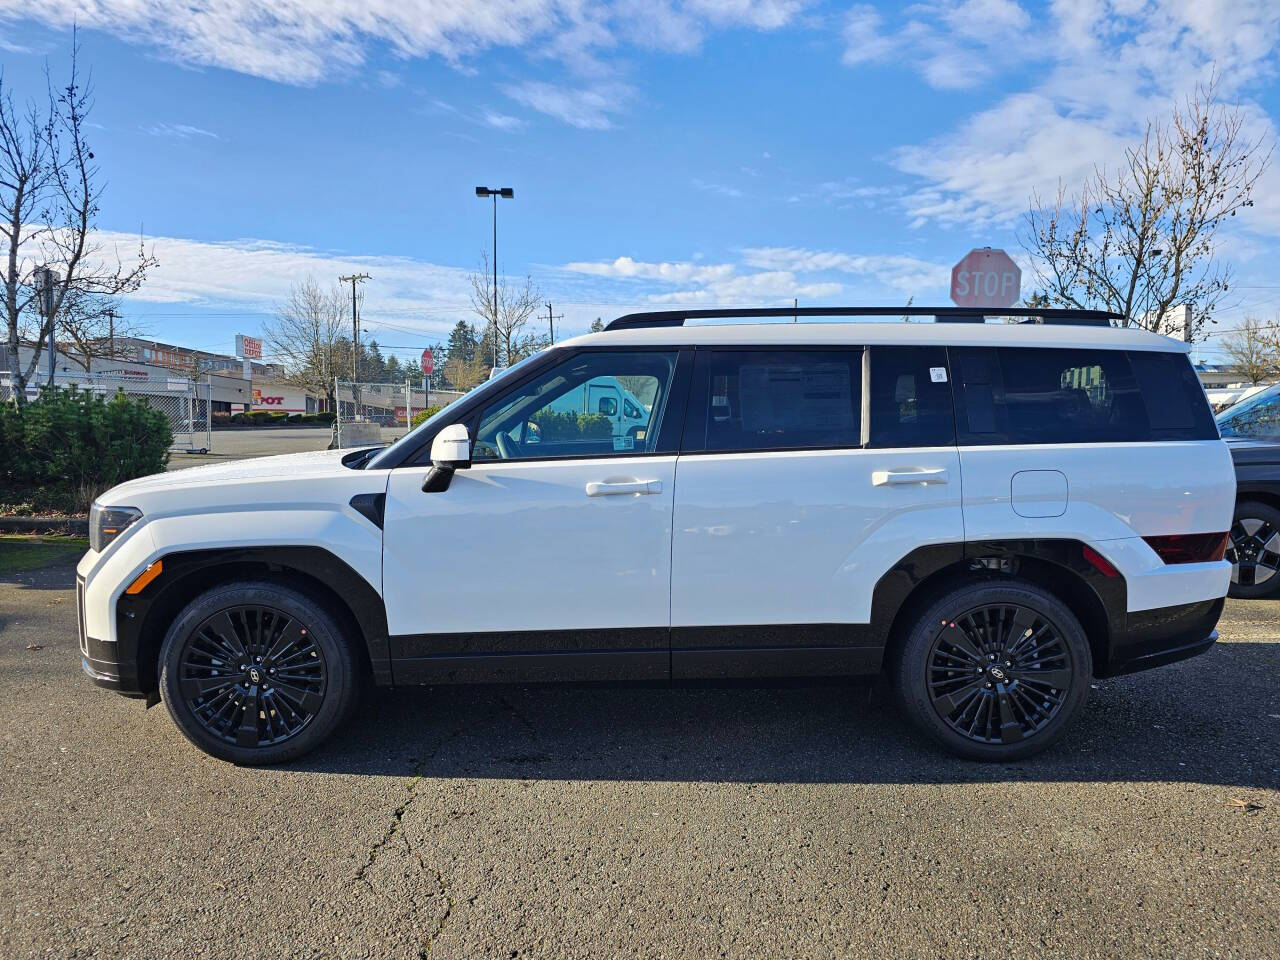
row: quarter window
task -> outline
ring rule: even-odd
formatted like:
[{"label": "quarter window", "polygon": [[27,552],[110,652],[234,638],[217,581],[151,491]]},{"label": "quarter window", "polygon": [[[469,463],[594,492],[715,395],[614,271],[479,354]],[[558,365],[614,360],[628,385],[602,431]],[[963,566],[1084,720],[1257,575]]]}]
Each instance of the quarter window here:
[{"label": "quarter window", "polygon": [[834,350],[830,351],[717,351],[711,356],[709,402],[706,414],[706,449],[744,451],[778,449],[857,447],[861,442],[860,392],[861,350]]},{"label": "quarter window", "polygon": [[481,413],[472,455],[474,461],[517,460],[575,457],[622,456],[654,452],[676,358],[676,352],[588,352],[574,356],[498,399]]},{"label": "quarter window", "polygon": [[957,376],[957,421],[961,444],[1133,442],[1172,439],[1211,439],[1217,436],[1205,398],[1185,355],[1114,350],[1007,348],[987,349],[963,348],[950,351]]}]

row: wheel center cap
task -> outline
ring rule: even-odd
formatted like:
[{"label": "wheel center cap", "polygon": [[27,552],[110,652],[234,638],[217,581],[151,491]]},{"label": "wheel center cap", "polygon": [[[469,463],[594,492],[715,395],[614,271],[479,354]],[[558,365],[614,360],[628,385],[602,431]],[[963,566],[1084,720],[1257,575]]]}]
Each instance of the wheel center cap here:
[{"label": "wheel center cap", "polygon": [[254,684],[260,684],[262,681],[263,672],[258,666],[253,666],[248,669],[247,674],[249,680]]},{"label": "wheel center cap", "polygon": [[996,665],[992,665],[988,667],[988,672],[992,679],[1002,683],[1008,679],[1008,675],[1002,667]]}]

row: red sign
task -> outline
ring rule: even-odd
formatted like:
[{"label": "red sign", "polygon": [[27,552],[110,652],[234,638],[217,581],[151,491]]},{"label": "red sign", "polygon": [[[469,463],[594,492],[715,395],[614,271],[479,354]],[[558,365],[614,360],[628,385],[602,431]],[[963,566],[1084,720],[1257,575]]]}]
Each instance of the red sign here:
[{"label": "red sign", "polygon": [[1003,250],[986,247],[972,250],[952,269],[950,295],[953,302],[961,307],[1011,307],[1020,297],[1021,270]]},{"label": "red sign", "polygon": [[434,357],[431,349],[427,348],[422,353],[420,362],[422,371],[424,375],[429,375],[433,373],[434,367]]}]

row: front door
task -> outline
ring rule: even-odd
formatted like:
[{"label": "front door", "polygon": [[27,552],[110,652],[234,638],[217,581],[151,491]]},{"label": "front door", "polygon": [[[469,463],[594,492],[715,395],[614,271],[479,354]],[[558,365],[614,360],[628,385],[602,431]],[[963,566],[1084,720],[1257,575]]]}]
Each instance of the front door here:
[{"label": "front door", "polygon": [[[473,440],[471,468],[457,471],[447,491],[427,494],[420,489],[429,467],[395,469],[388,486],[385,516],[384,590],[396,682],[523,679],[666,678],[669,667],[670,550],[676,450],[661,429],[665,418],[683,415],[669,400],[676,377],[677,351],[582,351],[505,392],[467,422]],[[632,381],[637,396],[650,398],[645,425],[632,437],[616,437],[611,419],[591,408],[571,410],[563,397],[600,381]]]}]

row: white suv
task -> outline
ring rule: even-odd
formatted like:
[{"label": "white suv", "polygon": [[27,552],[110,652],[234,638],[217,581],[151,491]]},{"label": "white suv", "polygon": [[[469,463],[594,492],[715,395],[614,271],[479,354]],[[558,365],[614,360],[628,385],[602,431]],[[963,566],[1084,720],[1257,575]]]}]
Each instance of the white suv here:
[{"label": "white suv", "polygon": [[[318,745],[348,714],[366,677],[381,685],[533,681],[672,681],[890,673],[908,716],[939,743],[968,758],[1021,759],[1053,743],[1085,702],[1091,679],[1159,666],[1209,649],[1232,570],[1222,557],[1234,505],[1234,468],[1182,343],[1108,323],[1109,315],[1076,311],[1002,311],[1040,322],[980,323],[972,309],[914,309],[939,323],[684,324],[696,318],[901,315],[902,307],[635,314],[517,364],[386,449],[294,455],[190,469],[131,481],[104,494],[92,513],[92,548],[77,568],[83,667],[99,684],[165,704],[183,733],[206,752],[239,763],[280,763]],[[560,399],[595,382],[621,389],[644,421],[620,435],[605,411]]]}]

